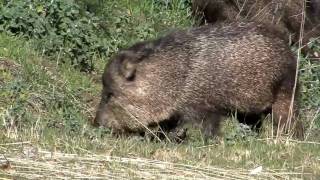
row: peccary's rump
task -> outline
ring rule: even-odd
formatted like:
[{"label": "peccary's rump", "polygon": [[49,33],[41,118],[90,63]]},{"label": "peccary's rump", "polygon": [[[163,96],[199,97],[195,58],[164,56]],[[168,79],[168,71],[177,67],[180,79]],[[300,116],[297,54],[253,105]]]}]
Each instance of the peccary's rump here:
[{"label": "peccary's rump", "polygon": [[[290,124],[287,120],[292,121],[296,118],[288,118],[289,111],[295,82],[296,60],[287,45],[286,41],[281,38],[277,31],[255,23],[234,23],[226,25],[205,26],[182,31],[177,31],[156,40],[138,43],[127,49],[121,50],[106,67],[103,77],[103,89],[101,102],[94,123],[100,125],[112,128],[116,131],[144,131],[148,127],[165,122],[176,124],[180,122],[192,121],[199,124],[203,124],[204,131],[208,136],[215,135],[218,131],[220,120],[220,116],[235,110],[245,113],[254,113],[258,114],[272,108],[274,113],[275,125],[289,130]],[[297,107],[294,102],[292,115],[295,116]]]}]

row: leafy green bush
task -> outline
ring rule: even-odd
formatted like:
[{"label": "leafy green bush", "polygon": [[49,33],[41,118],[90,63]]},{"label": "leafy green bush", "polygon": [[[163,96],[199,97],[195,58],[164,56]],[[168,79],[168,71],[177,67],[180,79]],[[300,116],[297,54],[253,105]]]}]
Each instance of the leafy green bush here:
[{"label": "leafy green bush", "polygon": [[88,12],[86,11],[82,12],[79,6],[73,0],[42,0],[38,1],[32,0],[18,0],[7,2],[0,10],[0,31],[4,31],[11,34],[22,36],[28,39],[37,39],[38,44],[37,48],[42,51],[46,55],[51,56],[59,54],[60,59],[66,59],[71,60],[71,64],[79,67],[83,70],[93,70],[93,64],[92,59],[94,55],[100,55],[106,52],[99,40],[101,39],[96,35],[99,34],[97,26],[98,19]]},{"label": "leafy green bush", "polygon": [[[97,1],[104,1],[98,12],[99,18],[101,16],[100,27],[104,27],[103,36],[106,37],[105,45],[108,49],[108,56],[110,56],[120,48],[127,47],[137,42],[157,37],[167,33],[167,32],[177,28],[183,28],[192,26],[193,22],[191,15],[190,6],[186,5],[189,0],[138,0],[140,1],[132,0],[121,0],[117,1],[103,0],[94,0]],[[80,0],[84,2],[89,0]]]},{"label": "leafy green bush", "polygon": [[301,58],[300,74],[300,78],[302,95],[302,101],[303,103],[306,108],[319,108],[320,102],[320,67],[319,63],[313,63],[303,58]]},{"label": "leafy green bush", "polygon": [[[300,60],[300,70],[299,74],[300,82],[300,86],[302,93],[301,99],[305,108],[310,109],[315,109],[319,108],[320,102],[320,69],[319,60],[315,59],[311,60],[305,57],[301,57]],[[320,41],[312,38],[308,46],[313,52],[315,52],[319,53],[320,51]],[[309,56],[308,54],[307,57]]]}]

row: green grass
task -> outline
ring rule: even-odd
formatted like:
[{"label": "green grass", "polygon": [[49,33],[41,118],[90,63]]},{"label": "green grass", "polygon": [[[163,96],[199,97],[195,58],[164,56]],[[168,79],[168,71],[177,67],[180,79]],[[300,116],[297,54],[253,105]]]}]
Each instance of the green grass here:
[{"label": "green grass", "polygon": [[[101,172],[120,173],[114,177],[129,176],[139,179],[139,177],[157,177],[168,178],[175,175],[172,179],[180,179],[184,177],[204,177],[232,179],[231,175],[240,178],[303,178],[316,179],[320,177],[320,115],[318,110],[320,103],[320,66],[316,63],[312,63],[307,59],[301,59],[300,75],[302,94],[301,102],[302,116],[307,127],[308,139],[300,142],[289,138],[283,137],[276,139],[270,139],[270,122],[266,121],[264,131],[260,134],[242,129],[233,117],[224,123],[222,137],[216,141],[205,143],[198,129],[191,129],[188,134],[188,140],[181,144],[166,142],[157,142],[135,136],[129,137],[113,137],[107,129],[92,128],[89,122],[95,114],[95,108],[98,104],[101,89],[100,80],[101,73],[108,58],[95,59],[96,71],[91,74],[81,73],[68,64],[60,64],[53,61],[49,61],[33,48],[34,42],[24,40],[18,37],[12,37],[0,33],[0,151],[9,161],[11,168],[3,167],[3,159],[0,155],[0,177],[26,177],[33,178],[37,175],[49,178],[65,176],[74,177],[87,177],[100,176],[106,178]],[[194,23],[190,16],[190,11],[177,1],[168,7],[157,4],[153,1],[137,1],[122,0],[118,1],[109,1],[100,9],[108,27],[106,46],[110,56],[120,48],[128,46],[137,41],[156,37],[174,28],[186,28]],[[249,176],[249,171],[259,166],[264,168],[259,176]],[[144,165],[149,160],[157,160]],[[49,152],[51,158],[46,158]],[[76,169],[83,166],[83,170]],[[143,171],[150,174],[141,174]]]}]

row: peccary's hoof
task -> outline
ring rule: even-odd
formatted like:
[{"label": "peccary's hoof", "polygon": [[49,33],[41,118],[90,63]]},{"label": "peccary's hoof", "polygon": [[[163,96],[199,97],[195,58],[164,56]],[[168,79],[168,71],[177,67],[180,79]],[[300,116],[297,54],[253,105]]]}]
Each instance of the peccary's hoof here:
[{"label": "peccary's hoof", "polygon": [[172,142],[181,143],[186,139],[187,135],[187,128],[179,128],[173,131],[168,133],[168,137]]}]

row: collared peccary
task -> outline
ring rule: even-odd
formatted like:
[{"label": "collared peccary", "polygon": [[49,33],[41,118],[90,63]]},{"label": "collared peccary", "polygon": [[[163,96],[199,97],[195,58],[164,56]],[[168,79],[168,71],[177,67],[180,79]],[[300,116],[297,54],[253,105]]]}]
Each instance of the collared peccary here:
[{"label": "collared peccary", "polygon": [[[295,100],[293,104],[292,118],[288,118],[289,111],[295,85],[296,59],[279,33],[276,29],[270,29],[263,25],[252,22],[243,23],[218,24],[214,26],[209,25],[187,30],[176,31],[158,39],[139,43],[121,51],[115,55],[107,66],[102,77],[103,87],[102,98],[93,123],[98,125],[112,128],[115,132],[142,132],[155,125],[166,125],[166,129],[169,131],[179,125],[189,121],[194,123],[203,125],[203,132],[209,136],[215,136],[219,131],[220,118],[232,111],[257,114],[273,109],[274,125],[288,130],[292,128],[299,108]],[[300,124],[294,128],[296,133],[301,134],[303,129]]]},{"label": "collared peccary", "polygon": [[[192,6],[193,14],[199,17],[202,22],[214,23],[224,21],[247,20],[254,21],[279,28],[284,33],[286,33],[286,37],[292,41],[292,44],[297,44],[300,38],[300,30],[303,17],[302,14],[305,14],[304,22],[303,45],[305,45],[312,38],[317,38],[320,34],[320,0],[314,0],[306,1],[306,5],[304,0],[192,0]],[[308,47],[304,46],[303,51],[304,53],[308,52]]]}]

